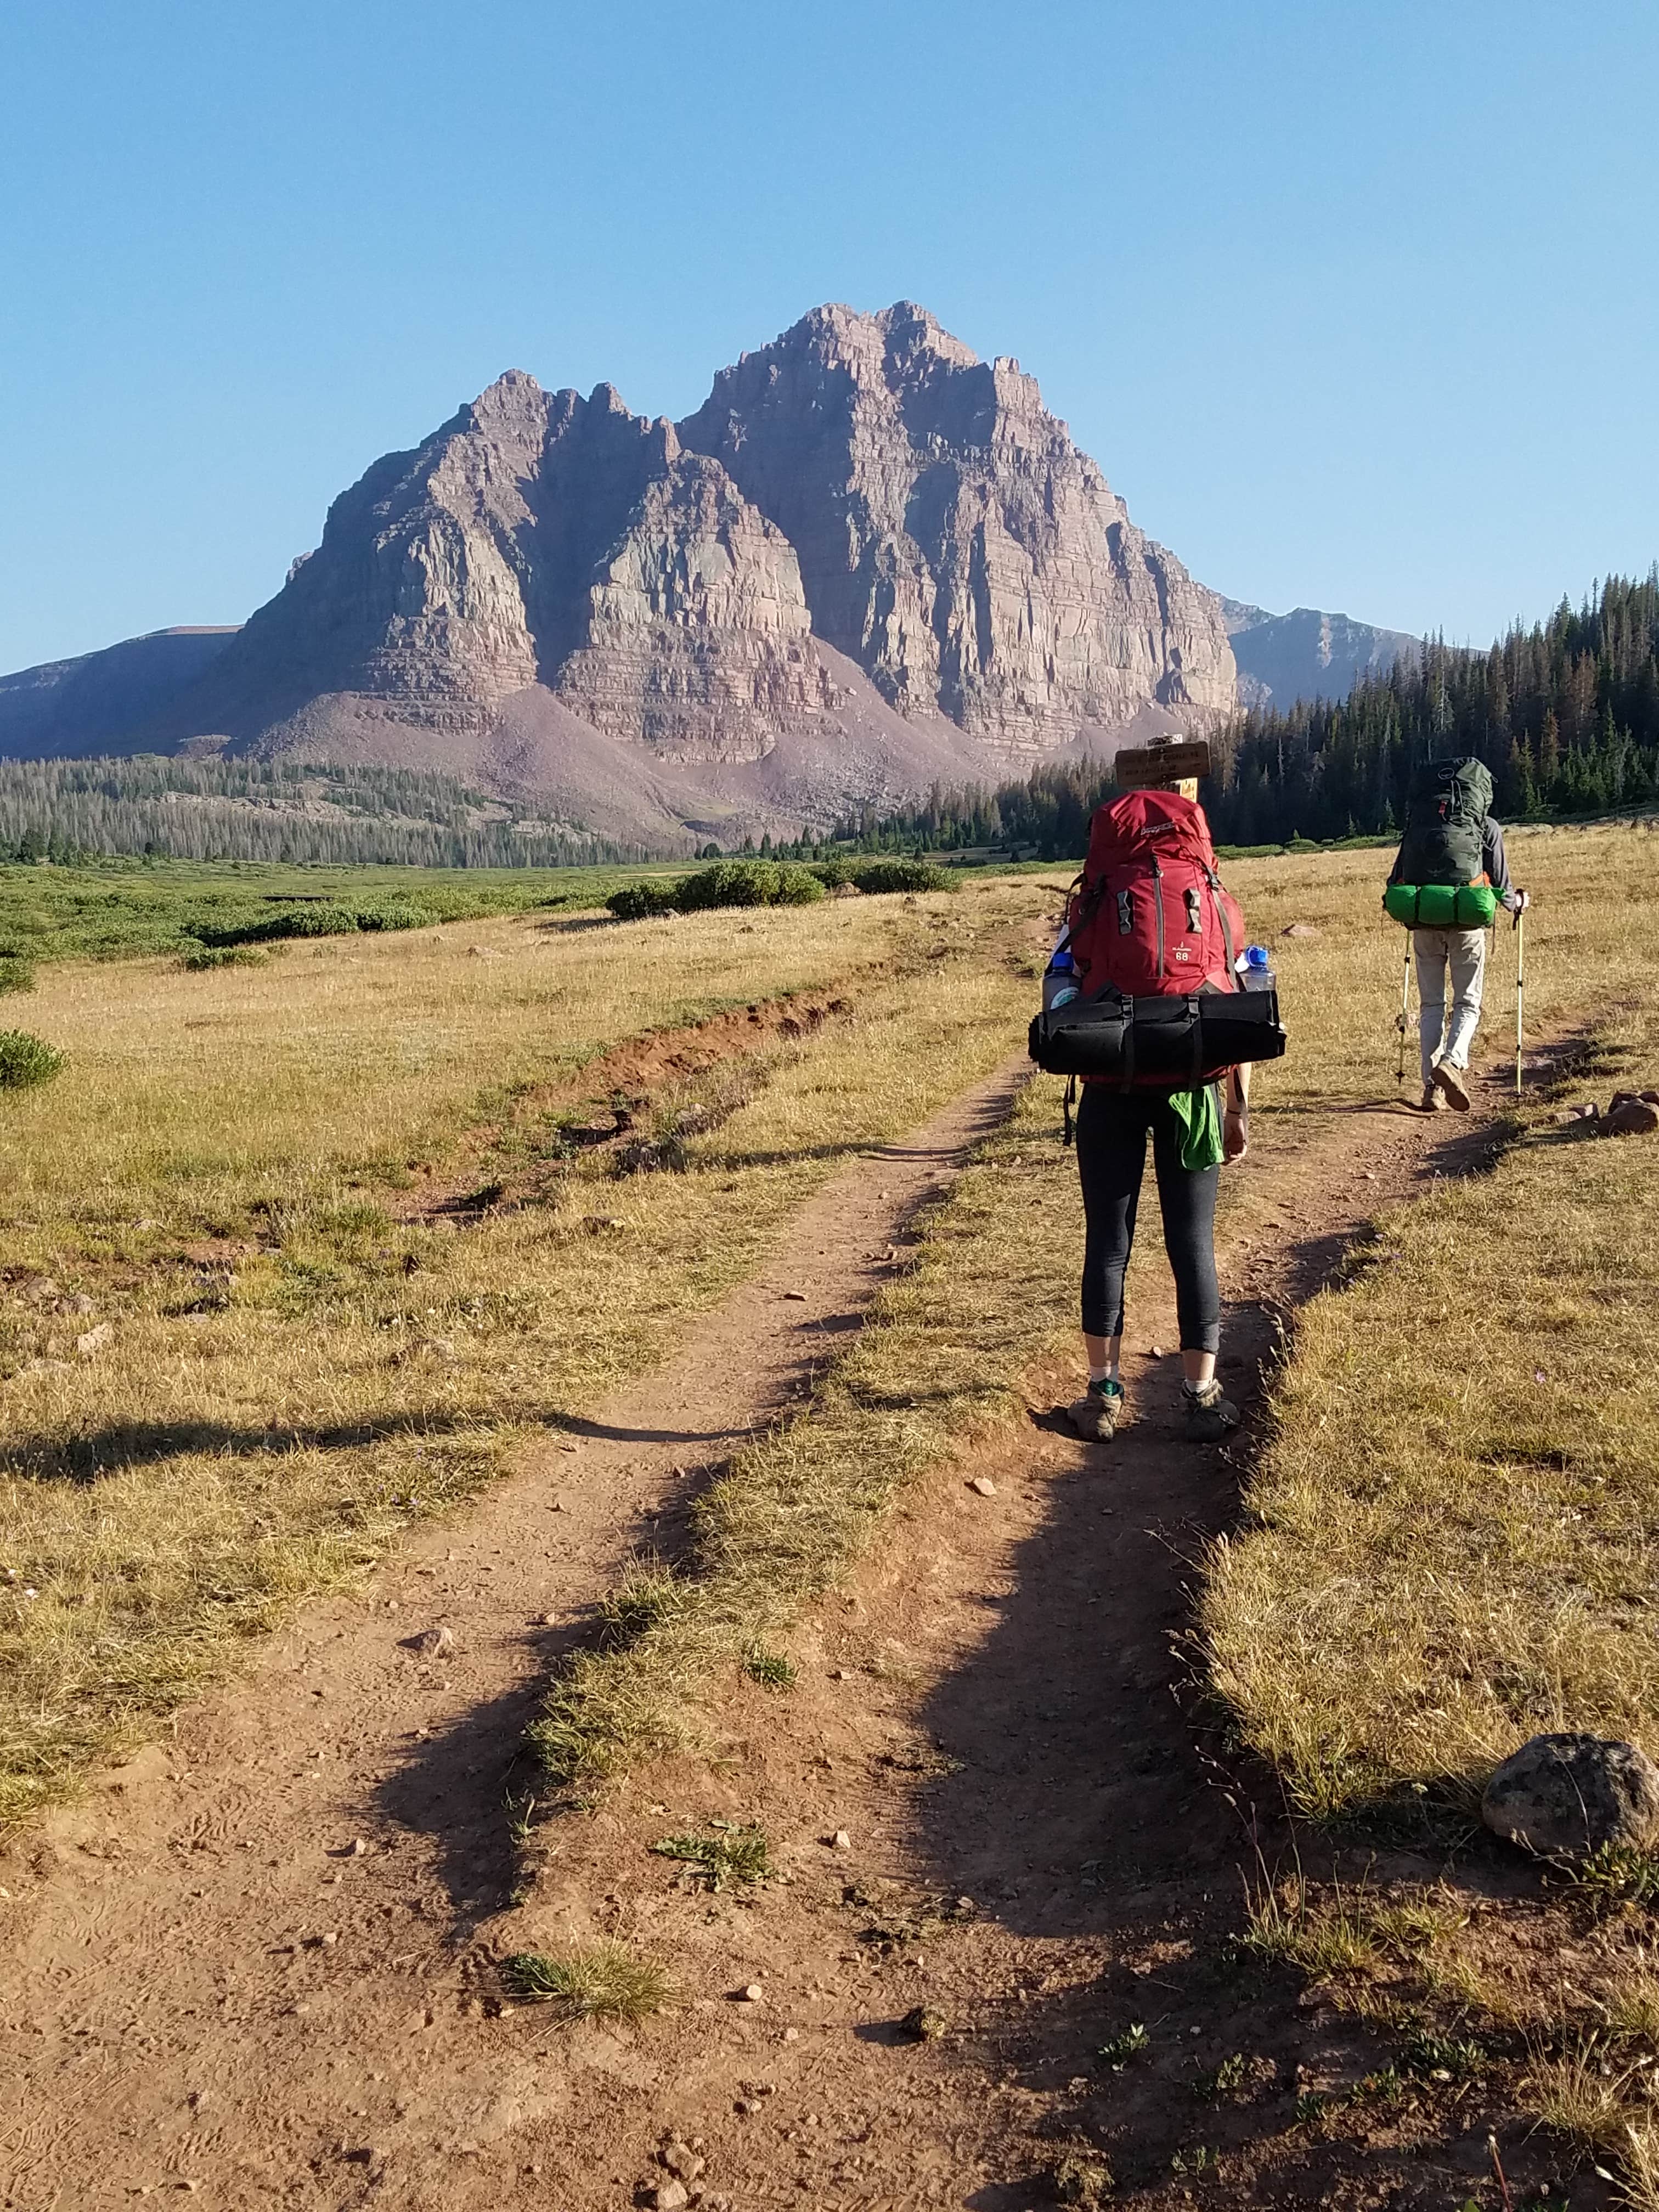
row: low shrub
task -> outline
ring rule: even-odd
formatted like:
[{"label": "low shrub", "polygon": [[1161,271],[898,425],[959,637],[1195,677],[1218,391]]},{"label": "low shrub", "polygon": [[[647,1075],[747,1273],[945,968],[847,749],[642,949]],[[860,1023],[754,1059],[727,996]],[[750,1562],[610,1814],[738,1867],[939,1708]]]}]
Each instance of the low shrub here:
[{"label": "low shrub", "polygon": [[254,967],[266,965],[270,957],[268,953],[251,945],[204,945],[187,949],[181,957],[179,966],[189,971],[203,971],[234,966]]},{"label": "low shrub", "polygon": [[758,860],[721,861],[683,878],[675,890],[674,903],[680,911],[690,912],[716,908],[757,907],[777,903],[781,893],[782,872],[775,862]]},{"label": "low shrub", "polygon": [[853,860],[843,879],[849,881],[861,892],[868,894],[958,890],[961,880],[960,873],[936,862],[902,857],[880,857],[865,860]]},{"label": "low shrub", "polygon": [[392,900],[377,906],[357,908],[356,912],[356,927],[362,931],[389,931],[417,928],[429,926],[439,918],[432,910],[411,902]]},{"label": "low shrub", "polygon": [[822,900],[826,895],[825,886],[810,869],[803,866],[787,866],[781,869],[778,903],[787,905],[804,905]]},{"label": "low shrub", "polygon": [[361,927],[357,910],[332,903],[319,902],[264,915],[247,922],[228,925],[204,924],[198,932],[205,944],[215,948],[355,933]]},{"label": "low shrub", "polygon": [[15,955],[0,955],[0,995],[32,990],[35,983],[35,969],[33,963],[26,957]]},{"label": "low shrub", "polygon": [[653,918],[671,914],[676,910],[675,885],[658,881],[646,881],[623,886],[611,896],[605,903],[615,918],[624,921]]},{"label": "low shrub", "polygon": [[777,905],[805,905],[825,896],[824,884],[815,872],[802,866],[757,860],[724,860],[688,875],[675,884],[649,881],[623,887],[606,902],[611,913],[621,921],[649,918],[673,913]]},{"label": "low shrub", "polygon": [[0,1031],[0,1088],[21,1089],[41,1084],[57,1076],[66,1064],[65,1055],[45,1041],[26,1031],[10,1030]]}]

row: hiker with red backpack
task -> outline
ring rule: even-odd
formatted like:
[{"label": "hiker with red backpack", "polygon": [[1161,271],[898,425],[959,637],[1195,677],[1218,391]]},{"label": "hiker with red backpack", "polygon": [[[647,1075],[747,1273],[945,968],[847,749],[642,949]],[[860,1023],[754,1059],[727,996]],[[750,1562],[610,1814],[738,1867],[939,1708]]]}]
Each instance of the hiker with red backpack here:
[{"label": "hiker with red backpack", "polygon": [[[1419,1000],[1419,1037],[1424,1111],[1469,1110],[1471,1099],[1465,1077],[1481,1011],[1488,936],[1499,903],[1517,920],[1530,905],[1530,896],[1510,882],[1502,830],[1489,811],[1494,793],[1490,772],[1478,758],[1429,763],[1415,779],[1408,806],[1407,828],[1384,892],[1384,909],[1409,929]],[[1448,1015],[1446,977],[1449,969],[1452,1000]]]},{"label": "hiker with red backpack", "polygon": [[1212,1235],[1220,1165],[1245,1157],[1249,1143],[1249,1066],[1283,1053],[1285,1040],[1266,956],[1244,945],[1243,915],[1219,881],[1206,820],[1195,799],[1170,789],[1139,788],[1101,806],[1091,821],[1088,859],[1068,898],[1065,927],[1045,978],[1043,1011],[1033,1020],[1030,1051],[1041,1067],[1067,1075],[1066,1137],[1075,1082],[1083,1084],[1075,1134],[1085,1218],[1081,1321],[1091,1373],[1086,1394],[1067,1410],[1073,1426],[1089,1441],[1109,1441],[1126,1410],[1121,1370],[1125,1285],[1150,1134],[1167,1254],[1175,1276],[1183,1377],[1182,1407],[1187,1433],[1196,1440],[1218,1440],[1240,1418],[1215,1377],[1221,1310]]}]

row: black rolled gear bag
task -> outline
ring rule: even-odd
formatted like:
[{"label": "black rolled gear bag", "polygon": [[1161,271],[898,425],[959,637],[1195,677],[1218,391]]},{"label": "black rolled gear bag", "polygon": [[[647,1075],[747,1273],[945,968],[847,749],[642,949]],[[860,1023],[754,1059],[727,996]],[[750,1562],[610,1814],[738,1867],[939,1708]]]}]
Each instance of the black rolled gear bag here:
[{"label": "black rolled gear bag", "polygon": [[1029,1056],[1045,1073],[1115,1081],[1126,1089],[1142,1085],[1186,1088],[1213,1079],[1231,1066],[1282,1057],[1287,1035],[1280,1021],[1276,989],[1126,998],[1110,991],[1087,1000],[1079,996],[1033,1018],[1029,1032]]}]

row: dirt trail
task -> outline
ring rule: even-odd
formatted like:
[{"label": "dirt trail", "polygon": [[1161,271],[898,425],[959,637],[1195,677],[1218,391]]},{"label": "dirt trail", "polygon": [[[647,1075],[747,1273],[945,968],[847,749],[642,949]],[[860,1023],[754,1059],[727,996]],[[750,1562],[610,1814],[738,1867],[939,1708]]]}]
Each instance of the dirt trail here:
[{"label": "dirt trail", "polygon": [[[167,1736],[0,1856],[0,2166],[7,2208],[125,2204],[132,2194],[174,2187],[219,2205],[339,2204],[380,2169],[361,2154],[392,2131],[427,2152],[521,2126],[563,2101],[546,2065],[479,2035],[476,1929],[504,1905],[515,1875],[502,1787],[548,1664],[656,1521],[742,1439],[787,1410],[890,1271],[890,1249],[919,1205],[949,1182],[973,1142],[1003,1116],[1025,1071],[1011,1066],[960,1098],[909,1139],[860,1158],[799,1212],[772,1260],[698,1328],[679,1355],[554,1441],[470,1511],[418,1534],[382,1567],[366,1597],[312,1604],[271,1644],[252,1678],[180,1713]],[[453,1632],[453,1654],[423,1657],[410,1643],[440,1624]]]},{"label": "dirt trail", "polygon": [[[1053,2199],[1042,2176],[1069,2153],[1111,2164],[1121,2202],[1435,2206],[1461,2202],[1478,2179],[1486,2121],[1438,2089],[1333,2140],[1294,2123],[1298,2094],[1358,2079],[1381,2051],[1280,1978],[1241,1975],[1227,1951],[1252,1850],[1194,1718],[1181,1646],[1198,1548],[1235,1516],[1239,1458],[1178,1436],[1171,1304],[1154,1268],[1130,1322],[1132,1422],[1109,1449],[1080,1446],[1054,1415],[1073,1376],[1038,1377],[1028,1431],[915,1492],[854,1586],[796,1640],[800,1680],[787,1701],[744,1684],[730,1709],[739,1754],[725,1770],[665,1761],[551,1833],[556,1855],[526,1909],[504,1909],[513,1876],[501,1788],[536,1684],[611,1569],[742,1431],[787,1402],[837,1328],[854,1326],[896,1226],[1009,1095],[1005,1077],[902,1146],[845,1174],[797,1218],[786,1252],[602,1423],[384,1570],[368,1601],[311,1607],[253,1681],[180,1717],[174,1740],[47,1831],[11,1869],[0,2170],[13,2174],[9,2207],[101,2206],[193,2182],[204,2203],[463,2211],[621,2206],[670,2176],[651,2161],[667,2130],[696,2140],[707,2204],[1020,2209]],[[1312,1120],[1298,1148],[1240,1169],[1223,1257],[1226,1381],[1246,1394],[1273,1346],[1275,1316],[1311,1291],[1378,1205],[1475,1162],[1491,1138],[1486,1108],[1465,1120],[1380,1109]],[[495,1957],[616,1933],[673,1966],[684,2002],[640,2030],[559,2032],[535,2008],[502,2006]],[[648,1844],[711,1816],[762,1821],[788,1881],[749,1896],[696,1893]],[[1115,2074],[1095,2054],[1133,2021],[1149,2027],[1147,2057]],[[422,1662],[397,1640],[445,1620],[456,1633],[453,1659]],[[1512,2176],[1536,2182],[1548,2154],[1505,2139]],[[921,2006],[944,2032],[916,2043],[899,2024]],[[1236,2052],[1239,2087],[1194,2094]]]},{"label": "dirt trail", "polygon": [[[1298,2098],[1350,2085],[1388,2060],[1386,2045],[1327,2010],[1304,2006],[1290,1976],[1241,1970],[1232,1948],[1255,1849],[1198,1715],[1184,1651],[1194,1563],[1206,1536],[1232,1522],[1247,1437],[1232,1452],[1190,1447],[1178,1431],[1178,1381],[1170,1298],[1155,1268],[1130,1319],[1132,1422],[1110,1448],[1081,1446],[1056,1416],[1074,1373],[1037,1378],[1029,1430],[996,1451],[941,1471],[896,1517],[881,1553],[795,1646],[800,1679],[786,1707],[745,1685],[727,1711],[738,1754],[724,1772],[665,1760],[564,1833],[560,1866],[530,1906],[483,1935],[498,1951],[616,1932],[675,1967],[685,2003],[642,2031],[550,2037],[533,2010],[479,2024],[506,2072],[530,2060],[546,2104],[533,2119],[402,2157],[383,2133],[374,2203],[410,2208],[615,2207],[670,2179],[653,2157],[671,2130],[707,2159],[708,2206],[795,2203],[850,2212],[936,2204],[1009,2212],[1054,2201],[1055,2171],[1068,2156],[1110,2166],[1118,2203],[1447,2207],[1472,2193],[1484,2167],[1487,2118],[1460,2087],[1414,2084],[1401,2104],[1344,2116],[1334,2133],[1297,2124]],[[1313,1291],[1379,1204],[1478,1164],[1492,1144],[1491,1114],[1432,1118],[1395,1108],[1323,1116],[1298,1146],[1242,1170],[1223,1255],[1228,1382],[1248,1394],[1273,1348],[1279,1316]],[[662,1834],[712,1817],[761,1822],[788,1880],[750,1897],[696,1893],[647,1851]],[[1547,2143],[1502,2129],[1510,2176],[1534,2184],[1549,2170]],[[1117,2074],[1097,2054],[1133,2023],[1148,2027],[1148,2053]],[[1239,2086],[1203,2095],[1204,2079],[1237,2056]],[[943,2033],[917,2042],[903,2024],[920,2007]],[[1269,1814],[1256,1831],[1270,1858],[1288,1838]]]}]

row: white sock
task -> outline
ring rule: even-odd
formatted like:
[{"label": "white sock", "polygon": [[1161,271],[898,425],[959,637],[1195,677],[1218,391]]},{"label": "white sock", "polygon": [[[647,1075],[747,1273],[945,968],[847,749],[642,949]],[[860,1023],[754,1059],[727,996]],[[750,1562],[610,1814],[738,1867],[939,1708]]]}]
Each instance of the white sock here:
[{"label": "white sock", "polygon": [[1119,1365],[1115,1362],[1106,1367],[1090,1366],[1090,1382],[1093,1383],[1107,1381],[1119,1382]]}]

